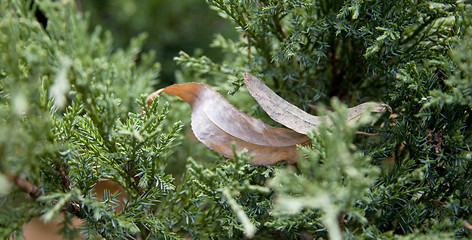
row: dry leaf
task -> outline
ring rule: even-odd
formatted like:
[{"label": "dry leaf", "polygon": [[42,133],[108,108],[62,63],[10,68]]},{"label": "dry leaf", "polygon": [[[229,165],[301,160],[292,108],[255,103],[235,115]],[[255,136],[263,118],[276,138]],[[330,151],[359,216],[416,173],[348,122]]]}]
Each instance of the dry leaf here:
[{"label": "dry leaf", "polygon": [[[233,157],[232,144],[235,144],[237,152],[247,148],[249,154],[254,156],[251,163],[259,165],[272,164],[282,160],[296,162],[297,152],[296,145],[303,145],[311,142],[305,134],[310,131],[323,121],[330,123],[330,119],[325,116],[320,117],[311,115],[284,100],[273,92],[259,80],[249,73],[245,73],[244,76],[246,85],[250,93],[272,119],[295,131],[270,126],[258,119],[248,116],[232,105],[218,93],[204,84],[191,82],[192,83],[176,84],[156,91],[147,98],[147,105],[156,96],[162,92],[178,96],[192,106],[191,123],[193,132],[197,139],[210,148],[228,157]],[[368,110],[372,112],[380,112],[391,108],[385,104],[368,102],[348,109],[348,121],[353,121],[360,117],[362,113]]]},{"label": "dry leaf", "polygon": [[[321,122],[325,122],[329,125],[333,125],[327,116],[316,116],[309,114],[283,99],[275,93],[261,81],[254,76],[245,72],[244,77],[246,86],[249,92],[270,117],[277,122],[299,133],[305,134],[318,126]],[[391,108],[386,104],[371,102],[367,102],[348,109],[348,121],[356,121],[361,115],[361,114],[367,111],[376,112],[382,112],[388,109],[391,113]]]},{"label": "dry leaf", "polygon": [[282,160],[292,162],[296,161],[297,152],[296,145],[309,143],[309,139],[304,135],[288,129],[279,128],[270,126],[258,119],[248,116],[232,105],[218,93],[204,84],[191,82],[192,83],[175,84],[157,91],[150,95],[147,99],[147,104],[150,104],[150,100],[162,92],[178,96],[190,105],[192,109],[191,122],[192,129],[196,137],[208,147],[222,154],[227,157],[233,157],[232,144],[236,144],[237,152],[247,148],[249,154],[254,156],[251,163],[259,165],[263,165],[272,164]]}]

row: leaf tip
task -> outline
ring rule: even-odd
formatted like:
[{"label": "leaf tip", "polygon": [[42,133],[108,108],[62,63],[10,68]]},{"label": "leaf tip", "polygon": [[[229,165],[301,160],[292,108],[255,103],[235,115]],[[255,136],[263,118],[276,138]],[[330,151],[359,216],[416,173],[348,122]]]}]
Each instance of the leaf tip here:
[{"label": "leaf tip", "polygon": [[153,99],[163,91],[165,89],[160,89],[152,93],[146,98],[146,102],[147,106],[150,106]]},{"label": "leaf tip", "polygon": [[390,113],[392,113],[393,112],[391,107],[387,104],[381,103],[371,102],[367,103],[370,105],[371,109],[370,111],[373,112],[384,112],[386,110]]}]

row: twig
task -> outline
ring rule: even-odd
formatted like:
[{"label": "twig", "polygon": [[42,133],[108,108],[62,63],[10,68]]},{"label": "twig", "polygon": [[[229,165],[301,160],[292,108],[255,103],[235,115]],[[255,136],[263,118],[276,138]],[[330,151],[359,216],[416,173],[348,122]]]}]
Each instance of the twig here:
[{"label": "twig", "polygon": [[[83,217],[80,212],[80,206],[78,203],[70,201],[68,201],[61,207],[61,211],[63,211],[71,213],[76,216],[80,218],[84,218]],[[55,200],[51,202],[53,205],[57,204],[58,200]]]},{"label": "twig", "polygon": [[248,47],[247,54],[247,58],[250,58],[251,50],[251,46],[250,41],[251,43],[250,35],[249,35],[245,32],[242,37],[245,38],[247,38],[247,42],[248,46],[247,49]]},{"label": "twig", "polygon": [[63,168],[61,163],[57,163],[55,166],[61,178],[62,182],[62,184],[65,190],[70,190],[70,182],[68,177],[66,173]]},{"label": "twig", "polygon": [[[282,27],[281,22],[280,23],[281,18],[279,18],[279,14],[278,13],[274,15],[273,14],[272,18],[276,31],[281,35],[276,37],[278,37],[280,41],[284,41],[284,40],[286,37],[286,35]],[[278,2],[276,5],[279,6],[280,6]]]},{"label": "twig", "polygon": [[12,182],[13,182],[20,188],[25,192],[29,193],[30,196],[34,199],[36,199],[42,195],[42,193],[39,187],[38,187],[32,183],[17,176],[18,175],[9,174],[5,174],[6,178]]},{"label": "twig", "polygon": [[[19,176],[12,174],[5,174],[6,178],[10,181],[17,185],[21,190],[29,194],[32,198],[36,200],[38,198],[43,195],[39,187],[32,183],[19,177]],[[71,201],[67,201],[61,208],[62,211],[68,212],[80,218],[84,218],[83,217],[80,213],[80,206],[78,203]],[[58,199],[51,202],[54,205],[58,203]]]},{"label": "twig", "polygon": [[377,136],[381,134],[379,132],[373,133],[369,133],[360,131],[356,131],[356,134],[368,136]]}]

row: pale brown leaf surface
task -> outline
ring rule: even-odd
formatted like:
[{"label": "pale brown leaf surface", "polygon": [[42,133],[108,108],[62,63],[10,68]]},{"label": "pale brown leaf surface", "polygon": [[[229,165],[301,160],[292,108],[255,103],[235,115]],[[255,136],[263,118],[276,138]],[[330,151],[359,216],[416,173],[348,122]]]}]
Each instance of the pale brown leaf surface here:
[{"label": "pale brown leaf surface", "polygon": [[[277,122],[299,133],[304,134],[311,131],[323,122],[327,123],[328,125],[332,125],[331,120],[326,116],[316,116],[309,114],[283,99],[275,93],[261,81],[254,76],[248,73],[244,73],[244,78],[246,86],[249,92],[270,117]],[[347,121],[356,121],[365,111],[376,112],[382,112],[387,109],[391,111],[390,107],[386,104],[371,102],[367,102],[348,109]]]},{"label": "pale brown leaf surface", "polygon": [[150,95],[147,99],[147,103],[150,104],[150,100],[162,92],[178,96],[190,105],[192,109],[191,120],[191,126],[196,138],[211,149],[216,151],[227,157],[233,158],[232,144],[235,144],[237,151],[247,149],[249,155],[253,155],[252,164],[261,165],[272,164],[282,160],[295,163],[297,155],[296,144],[309,144],[309,139],[304,135],[291,130],[269,126],[260,120],[249,116],[245,114],[231,104],[218,93],[204,84],[191,82],[192,83],[175,84],[157,91]]}]

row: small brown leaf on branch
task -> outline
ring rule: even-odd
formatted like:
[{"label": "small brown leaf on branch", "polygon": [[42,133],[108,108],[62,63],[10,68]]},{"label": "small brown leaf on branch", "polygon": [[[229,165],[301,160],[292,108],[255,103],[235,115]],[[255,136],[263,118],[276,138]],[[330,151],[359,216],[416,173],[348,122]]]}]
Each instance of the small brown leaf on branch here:
[{"label": "small brown leaf on branch", "polygon": [[249,155],[254,155],[251,164],[262,165],[272,164],[282,160],[295,163],[297,155],[296,144],[306,144],[310,142],[309,138],[304,135],[288,129],[273,127],[264,123],[260,120],[249,116],[238,109],[231,104],[218,93],[204,84],[191,82],[189,83],[175,84],[159,90],[150,95],[147,99],[147,104],[149,104],[153,98],[162,92],[178,96],[190,105],[192,109],[191,120],[192,129],[197,139],[211,149],[220,153],[227,157],[233,158],[232,144],[235,144],[237,152],[247,148]]},{"label": "small brown leaf on branch", "polygon": [[[318,126],[321,122],[325,122],[329,125],[333,125],[327,116],[316,116],[309,114],[283,99],[275,93],[261,81],[254,76],[248,73],[244,73],[244,78],[246,86],[249,92],[270,117],[277,122],[299,133],[305,134]],[[367,102],[348,109],[347,121],[356,121],[362,114],[368,110],[372,112],[384,112],[387,108],[391,113],[391,108],[386,104],[371,102]]]}]

